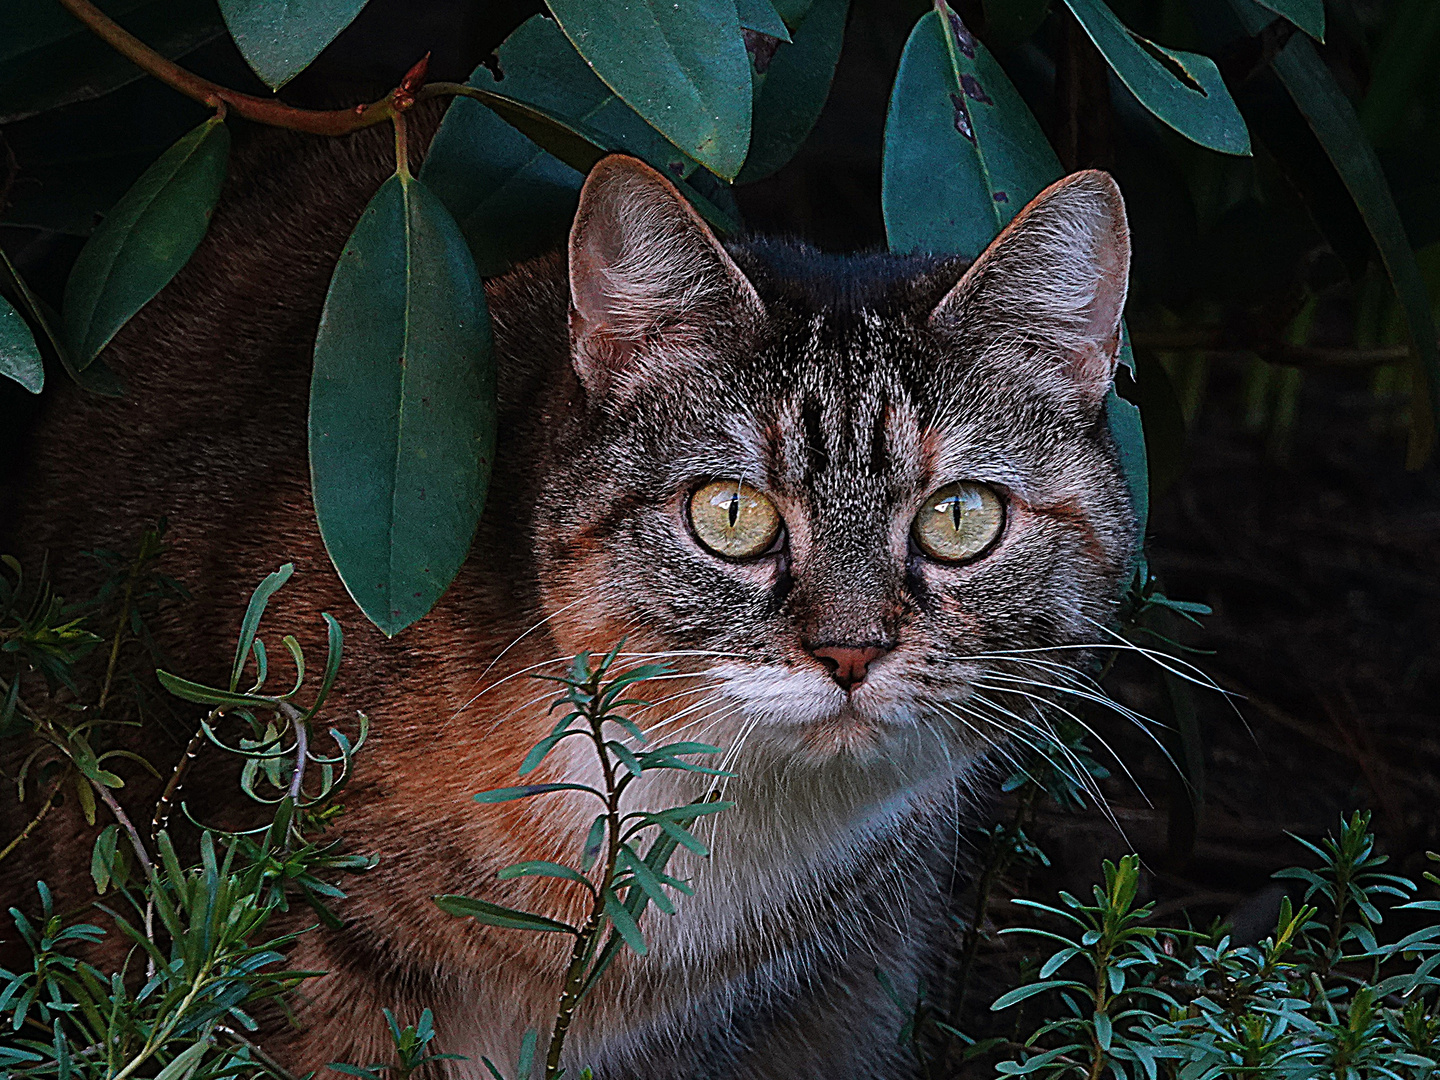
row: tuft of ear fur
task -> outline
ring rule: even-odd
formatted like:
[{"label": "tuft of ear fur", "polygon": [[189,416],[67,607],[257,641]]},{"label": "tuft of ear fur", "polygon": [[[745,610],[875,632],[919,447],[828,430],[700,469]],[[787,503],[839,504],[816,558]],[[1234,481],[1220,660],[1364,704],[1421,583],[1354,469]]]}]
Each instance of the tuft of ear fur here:
[{"label": "tuft of ear fur", "polygon": [[664,176],[635,158],[614,154],[599,161],[586,180],[569,240],[570,324],[573,364],[589,396],[622,400],[639,384],[679,375],[696,349],[745,327],[764,312],[756,291],[693,208]]},{"label": "tuft of ear fur", "polygon": [[1009,346],[1041,360],[1055,361],[1060,372],[1085,400],[1097,404],[1112,384],[1120,341],[1120,322],[1127,293],[1130,259],[1130,236],[1123,200],[1115,181],[1102,171],[1090,170],[1070,175],[1047,188],[1020,212],[979,257],[930,315],[930,325],[948,336],[975,341],[983,346]]}]

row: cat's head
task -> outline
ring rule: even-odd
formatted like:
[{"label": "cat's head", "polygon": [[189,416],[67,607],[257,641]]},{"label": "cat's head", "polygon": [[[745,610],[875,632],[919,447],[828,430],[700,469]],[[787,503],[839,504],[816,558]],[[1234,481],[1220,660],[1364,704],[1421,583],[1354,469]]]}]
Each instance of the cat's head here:
[{"label": "cat's head", "polygon": [[883,256],[833,259],[799,247],[761,243],[724,248],[666,179],[631,158],[602,160],[586,183],[569,245],[571,351],[579,387],[534,519],[545,616],[560,651],[603,648],[627,634],[627,651],[660,653],[677,670],[707,673],[688,698],[697,729],[718,743],[750,730],[809,755],[875,754],[910,728],[945,725],[962,747],[989,737],[973,697],[1002,652],[1093,641],[1113,611],[1135,549],[1136,524],[1103,404],[1114,374],[1129,263],[1128,229],[1119,190],[1103,172],[1077,173],[1039,195],[968,269],[953,261]]}]

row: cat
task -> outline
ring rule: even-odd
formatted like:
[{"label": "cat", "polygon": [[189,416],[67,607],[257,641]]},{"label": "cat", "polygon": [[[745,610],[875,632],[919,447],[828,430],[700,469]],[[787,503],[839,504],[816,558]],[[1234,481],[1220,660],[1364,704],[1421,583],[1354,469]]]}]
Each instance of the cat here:
[{"label": "cat", "polygon": [[[443,915],[430,896],[454,891],[559,917],[578,917],[579,891],[545,879],[496,880],[498,868],[526,857],[574,862],[591,811],[564,798],[477,807],[473,793],[510,783],[525,752],[548,728],[547,691],[523,673],[558,672],[572,653],[614,645],[678,670],[645,726],[725,746],[734,808],[715,818],[711,859],[678,854],[671,868],[695,887],[674,916],[646,913],[647,958],[622,953],[575,1019],[564,1057],[572,1076],[587,1064],[599,1079],[907,1077],[913,1070],[876,968],[910,995],[944,955],[959,819],[1019,701],[975,687],[1012,650],[1090,642],[1117,608],[1138,528],[1105,417],[1128,278],[1129,238],[1122,196],[1105,173],[1076,173],[1038,195],[974,263],[917,256],[825,256],[797,243],[760,239],[721,244],[665,177],[624,155],[603,158],[586,180],[567,248],[486,283],[499,368],[500,434],[492,487],[470,558],[432,614],[391,641],[362,619],[327,560],[311,507],[305,443],[310,352],[329,273],[366,200],[391,167],[378,134],[341,141],[260,140],[233,172],[204,243],[173,283],[119,334],[104,356],[129,387],[123,402],[63,391],[37,432],[15,537],[65,571],[82,547],[126,548],[159,513],[172,522],[166,567],[194,592],[157,627],[177,672],[221,683],[244,606],[259,577],[289,559],[297,569],[266,621],[323,656],[322,609],[344,622],[347,657],[327,715],[369,714],[374,731],[335,827],[349,849],[379,855],[375,870],[345,880],[344,929],[303,935],[289,963],[321,971],[265,1046],[293,1071],[389,1059],[381,1007],[408,1018],[432,1007],[449,1077],[483,1077],[482,1054],[511,1069],[523,1030],[550,1020],[569,945]],[[20,867],[84,891],[78,812],[65,806]],[[709,781],[684,775],[645,789],[658,806],[704,795]],[[556,751],[536,778],[585,778],[585,758]],[[1050,654],[1079,667],[1083,649]]]}]

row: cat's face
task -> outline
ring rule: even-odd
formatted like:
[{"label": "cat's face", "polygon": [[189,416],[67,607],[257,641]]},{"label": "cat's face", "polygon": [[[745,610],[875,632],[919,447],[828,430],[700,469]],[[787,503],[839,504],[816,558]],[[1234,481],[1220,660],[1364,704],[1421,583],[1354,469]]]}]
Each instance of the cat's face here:
[{"label": "cat's face", "polygon": [[963,746],[994,737],[981,704],[997,652],[1094,640],[1114,605],[1136,541],[1128,492],[1105,426],[1102,400],[1111,380],[1128,257],[1123,211],[1109,179],[1089,173],[1044,197],[956,284],[959,267],[881,257],[833,262],[787,247],[754,246],[727,256],[659,178],[623,160],[592,176],[571,243],[572,339],[585,402],[583,428],[566,441],[565,463],[548,481],[540,510],[540,571],[552,632],[565,649],[602,648],[627,633],[628,651],[666,653],[673,669],[706,673],[687,700],[712,741],[753,731],[807,755],[874,755],[908,730],[940,724]]}]

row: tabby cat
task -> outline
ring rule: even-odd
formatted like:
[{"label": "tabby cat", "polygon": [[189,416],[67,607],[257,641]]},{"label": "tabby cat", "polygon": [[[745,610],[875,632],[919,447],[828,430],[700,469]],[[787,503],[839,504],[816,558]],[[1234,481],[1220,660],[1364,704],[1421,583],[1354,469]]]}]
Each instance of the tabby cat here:
[{"label": "tabby cat", "polygon": [[[679,670],[646,726],[726,746],[736,808],[716,819],[713,858],[672,864],[697,890],[673,917],[646,915],[651,956],[618,960],[575,1021],[565,1059],[605,1080],[909,1076],[877,967],[911,991],[942,953],[961,791],[980,782],[986,750],[1002,737],[1004,701],[974,686],[1013,649],[1090,641],[1114,610],[1135,544],[1135,522],[1104,414],[1127,284],[1129,240],[1121,194],[1104,173],[1076,173],[1038,196],[975,263],[876,254],[841,258],[771,239],[721,245],[667,179],[630,157],[605,158],[587,178],[567,251],[529,263],[486,285],[499,361],[500,440],[489,499],[470,559],[433,613],[392,641],[364,622],[328,563],[310,504],[305,415],[311,349],[329,274],[365,201],[389,169],[380,135],[322,144],[263,139],[229,183],[204,244],[170,287],[123,330],[105,354],[130,391],[122,402],[62,393],[38,432],[16,537],[64,569],[82,547],[126,548],[159,513],[171,520],[169,567],[195,594],[160,627],[175,670],[221,683],[243,607],[258,578],[286,559],[298,568],[267,619],[323,655],[322,609],[341,616],[348,642],[334,716],[368,713],[374,733],[336,828],[350,849],[380,855],[377,869],[346,881],[345,929],[304,935],[291,964],[323,971],[266,1045],[293,1070],[388,1059],[380,1008],[411,1017],[431,1006],[452,1077],[485,1077],[480,1056],[512,1064],[523,1031],[551,1017],[568,943],[457,920],[434,907],[431,894],[456,891],[565,918],[578,916],[576,891],[546,879],[497,880],[497,869],[524,858],[574,861],[590,815],[585,803],[537,800],[477,808],[474,792],[510,783],[523,753],[548,729],[545,687],[519,673],[558,670],[569,655],[615,644]],[[24,877],[83,875],[79,819],[68,806],[20,864]],[[680,773],[643,796],[665,806],[704,794],[702,782]],[[585,779],[592,762],[556,751],[540,779]]]}]

